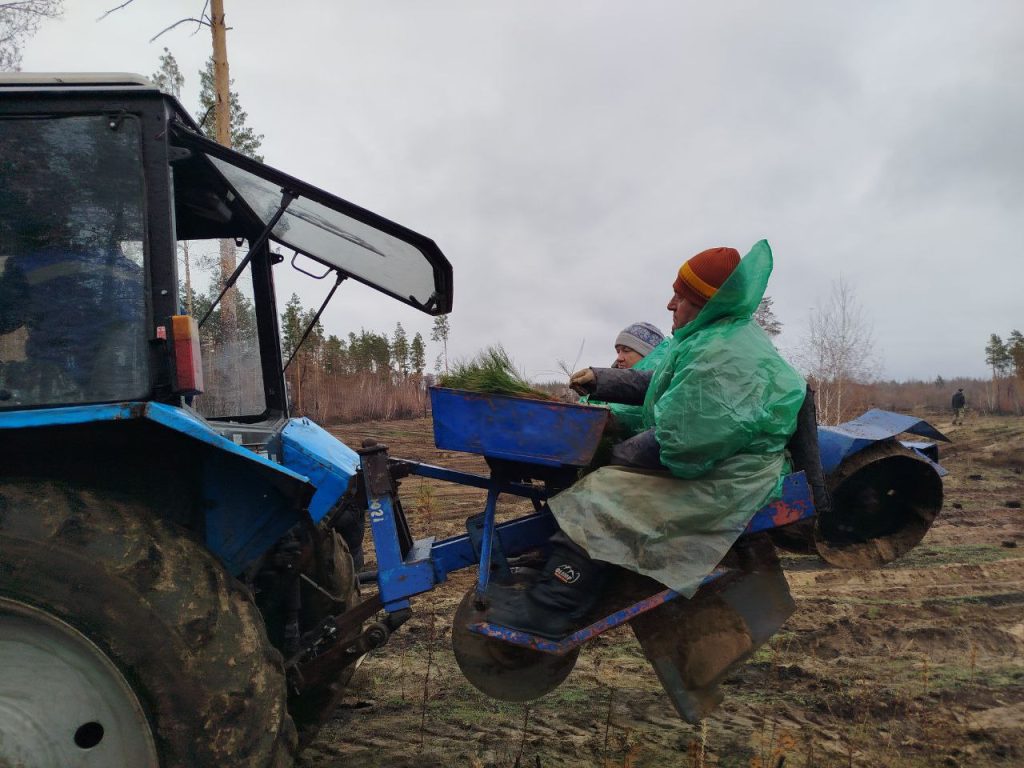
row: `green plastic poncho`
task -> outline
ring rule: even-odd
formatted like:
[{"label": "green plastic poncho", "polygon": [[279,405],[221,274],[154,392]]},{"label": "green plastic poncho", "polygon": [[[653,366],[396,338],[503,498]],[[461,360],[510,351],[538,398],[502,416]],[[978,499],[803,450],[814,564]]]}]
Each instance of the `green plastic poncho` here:
[{"label": "green plastic poncho", "polygon": [[675,331],[651,381],[643,407],[643,426],[654,430],[668,474],[617,467],[600,468],[548,502],[562,530],[596,559],[617,564],[653,578],[689,597],[721,560],[759,508],[778,497],[786,468],[785,446],[794,431],[807,386],[802,377],[783,360],[752,316],[763,296],[772,268],[772,256],[767,241],[758,242],[693,321]]},{"label": "green plastic poncho", "polygon": [[[631,437],[647,428],[644,424],[644,410],[642,406],[617,403],[609,403],[582,397],[580,403],[607,407],[611,412],[616,431],[621,439]],[[631,370],[655,370],[665,356],[671,344],[671,339],[666,338],[649,353],[632,366]]]}]

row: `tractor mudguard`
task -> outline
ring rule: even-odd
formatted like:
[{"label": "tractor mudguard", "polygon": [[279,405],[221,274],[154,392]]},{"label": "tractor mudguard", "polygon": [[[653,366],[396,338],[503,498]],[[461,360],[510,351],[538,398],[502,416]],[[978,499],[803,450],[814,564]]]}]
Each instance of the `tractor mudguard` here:
[{"label": "tractor mudguard", "polygon": [[[188,521],[204,538],[205,546],[236,576],[306,516],[305,509],[315,489],[306,477],[219,435],[202,418],[184,409],[152,402],[129,402],[105,405],[91,405],[0,413],[0,429],[4,434],[4,463],[9,473],[21,464],[31,465],[33,452],[38,466],[41,450],[51,455],[67,444],[83,446],[82,453],[69,458],[78,473],[122,477],[128,469],[111,460],[111,445],[117,445],[126,455],[148,451],[154,455],[147,471],[171,473],[178,471],[196,472],[198,477],[179,477],[176,492],[198,494],[194,507],[200,519]],[[173,456],[190,456],[195,460],[183,470]]]},{"label": "tractor mudguard", "polygon": [[318,523],[335,505],[348,488],[360,465],[360,459],[358,454],[328,432],[306,418],[295,418],[289,420],[279,434],[281,464],[289,469],[306,476],[316,489],[309,506],[309,513],[314,523]]}]

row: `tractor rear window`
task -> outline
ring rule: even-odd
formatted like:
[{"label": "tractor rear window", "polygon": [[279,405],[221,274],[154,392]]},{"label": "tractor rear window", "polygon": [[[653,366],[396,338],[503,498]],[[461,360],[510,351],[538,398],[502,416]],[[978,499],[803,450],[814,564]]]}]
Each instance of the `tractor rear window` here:
[{"label": "tractor rear window", "polygon": [[7,118],[0,121],[0,408],[102,402],[144,397],[148,389],[144,264],[144,193],[138,120],[124,114],[43,118]]}]

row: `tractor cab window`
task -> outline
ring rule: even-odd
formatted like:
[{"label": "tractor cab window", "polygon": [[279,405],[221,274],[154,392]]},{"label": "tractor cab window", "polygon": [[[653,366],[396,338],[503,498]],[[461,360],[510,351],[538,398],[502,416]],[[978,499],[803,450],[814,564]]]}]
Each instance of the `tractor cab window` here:
[{"label": "tractor cab window", "polygon": [[245,255],[246,247],[237,247],[234,239],[178,241],[179,303],[182,311],[198,319],[207,318],[200,329],[200,344],[205,388],[203,394],[195,397],[192,404],[205,418],[229,419],[254,417],[264,413],[266,406],[251,269],[246,269],[210,313],[211,306],[220,293],[226,279]]},{"label": "tractor cab window", "polygon": [[144,190],[138,119],[120,113],[115,115],[14,118],[0,119],[0,408],[91,403],[145,398],[148,388],[144,262]]}]

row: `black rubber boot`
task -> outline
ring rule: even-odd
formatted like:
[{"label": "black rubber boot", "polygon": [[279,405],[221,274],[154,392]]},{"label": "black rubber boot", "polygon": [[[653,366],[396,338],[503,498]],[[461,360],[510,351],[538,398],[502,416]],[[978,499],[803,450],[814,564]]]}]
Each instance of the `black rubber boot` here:
[{"label": "black rubber boot", "polygon": [[493,603],[486,616],[487,622],[553,639],[561,638],[575,630],[580,620],[589,612],[600,596],[607,565],[591,559],[584,550],[559,531],[551,538],[551,551],[542,573],[536,582],[526,590],[496,590],[495,594],[488,593]]}]

